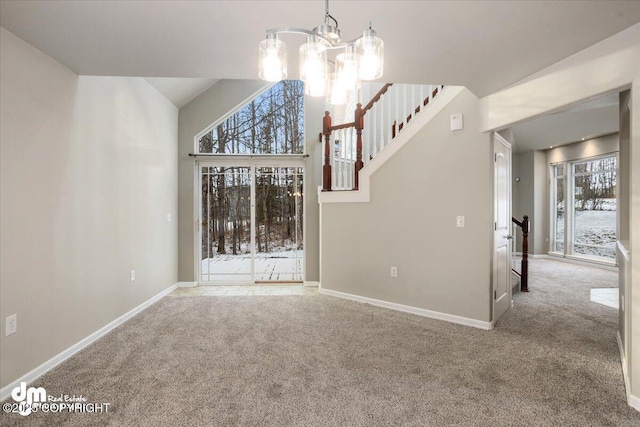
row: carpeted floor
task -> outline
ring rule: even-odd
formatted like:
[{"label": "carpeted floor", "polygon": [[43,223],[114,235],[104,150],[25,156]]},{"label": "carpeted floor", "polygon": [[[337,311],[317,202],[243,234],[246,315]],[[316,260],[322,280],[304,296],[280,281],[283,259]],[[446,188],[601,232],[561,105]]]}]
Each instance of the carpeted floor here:
[{"label": "carpeted floor", "polygon": [[640,414],[627,406],[616,340],[617,310],[589,301],[589,287],[616,287],[617,273],[596,268],[580,267],[551,260],[531,260],[530,293],[514,295],[514,307],[500,320],[494,331],[483,331],[321,295],[283,296],[168,296],[37,381],[49,394],[81,394],[91,402],[110,402],[109,414],[34,414],[24,417],[2,414],[1,425],[214,426],[383,426],[392,425],[419,426],[639,426]]}]

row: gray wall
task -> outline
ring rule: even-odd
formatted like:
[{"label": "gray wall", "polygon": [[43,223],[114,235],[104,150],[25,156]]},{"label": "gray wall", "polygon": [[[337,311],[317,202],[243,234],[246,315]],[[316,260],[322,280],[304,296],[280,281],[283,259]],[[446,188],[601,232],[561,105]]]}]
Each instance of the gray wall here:
[{"label": "gray wall", "polygon": [[[630,248],[629,242],[630,236],[630,204],[631,196],[630,192],[631,158],[630,154],[631,150],[630,131],[631,118],[630,103],[631,91],[627,90],[620,93],[619,99],[620,125],[618,166],[617,185],[617,231],[618,239],[626,249]],[[619,309],[619,334],[625,353],[629,349],[627,341],[627,334],[629,325],[627,325],[627,316],[624,309]],[[628,288],[630,284],[627,281],[624,273],[624,269],[620,267],[619,282],[619,297],[620,307],[623,307],[622,301],[628,301],[630,294]]]},{"label": "gray wall", "polygon": [[[546,253],[548,246],[544,223],[544,198],[546,182],[546,173],[544,168],[545,156],[543,152],[537,151],[530,151],[514,155],[512,175],[514,178],[512,190],[513,195],[512,206],[512,215],[521,221],[524,215],[528,215],[530,222],[529,253],[534,254]],[[522,235],[519,229],[516,234],[516,251],[520,252],[522,248]],[[521,178],[519,182],[515,182],[515,177]]]},{"label": "gray wall", "polygon": [[640,249],[640,74],[633,81],[631,92],[631,97],[629,102],[631,121],[630,125],[629,162],[629,191],[630,195],[629,216],[629,234],[629,249],[631,253],[630,291],[632,300],[630,304],[633,309],[627,314],[631,340],[627,349],[630,355],[629,365],[631,388],[631,392],[636,398],[640,398],[640,308],[640,259],[640,255],[634,249]]},{"label": "gray wall", "polygon": [[[220,80],[195,99],[180,109],[179,116],[178,184],[179,200],[179,280],[184,283],[197,281],[195,265],[195,239],[196,232],[194,179],[196,175],[196,161],[188,155],[195,152],[194,137],[212,124],[269,87],[270,83],[258,80]],[[318,256],[318,208],[316,187],[320,182],[321,154],[317,136],[321,129],[324,106],[324,99],[305,97],[305,147],[309,156],[305,163],[306,173],[305,190],[305,269],[307,281],[318,281],[319,273]]]},{"label": "gray wall", "polygon": [[[4,29],[0,29],[0,113],[2,125],[0,132],[0,215],[1,219],[0,308],[3,330],[5,316],[18,314],[18,332],[10,336],[0,333],[0,385],[5,386],[177,282],[177,109],[142,78],[80,77]],[[136,282],[129,282],[132,268],[136,271]]]},{"label": "gray wall", "polygon": [[318,282],[320,278],[320,210],[318,202],[318,187],[322,185],[323,144],[318,141],[318,136],[322,131],[322,124],[325,108],[324,98],[305,97],[305,151],[309,156],[305,162],[305,175],[306,179],[304,192],[305,248],[305,281],[312,282]]},{"label": "gray wall", "polygon": [[[370,203],[326,203],[321,205],[321,284],[323,288],[490,322],[492,197],[491,190],[491,147],[489,134],[481,134],[479,128],[478,99],[465,89],[413,138],[372,176]],[[449,126],[450,114],[464,113],[464,131],[451,132]],[[465,215],[465,228],[456,228],[456,215]],[[390,278],[390,266],[398,266],[398,278]]]}]

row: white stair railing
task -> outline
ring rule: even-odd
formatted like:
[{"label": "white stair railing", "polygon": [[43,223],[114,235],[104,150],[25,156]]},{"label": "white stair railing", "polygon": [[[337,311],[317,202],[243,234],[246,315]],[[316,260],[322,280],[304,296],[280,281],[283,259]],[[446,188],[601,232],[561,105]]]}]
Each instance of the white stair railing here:
[{"label": "white stair railing", "polygon": [[358,172],[381,151],[400,133],[406,128],[414,117],[425,109],[442,90],[444,86],[438,85],[386,84],[364,107],[359,103],[355,110],[353,122],[332,126],[330,114],[326,111],[323,123],[323,134],[325,147],[325,160],[323,168],[323,191],[342,190],[358,190]]}]

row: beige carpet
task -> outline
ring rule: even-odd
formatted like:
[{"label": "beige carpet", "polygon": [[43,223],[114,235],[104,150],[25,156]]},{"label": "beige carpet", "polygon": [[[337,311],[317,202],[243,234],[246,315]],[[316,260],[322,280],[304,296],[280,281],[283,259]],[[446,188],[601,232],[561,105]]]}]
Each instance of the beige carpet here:
[{"label": "beige carpet", "polygon": [[111,402],[109,414],[66,414],[2,415],[1,425],[126,426],[381,426],[394,425],[417,426],[640,426],[640,414],[627,406],[616,341],[617,310],[589,301],[589,288],[616,286],[616,273],[595,268],[583,268],[548,260],[531,260],[530,293],[515,295],[515,305],[492,331],[483,331],[325,296],[168,296],[37,381],[51,394],[83,394],[90,402]]}]

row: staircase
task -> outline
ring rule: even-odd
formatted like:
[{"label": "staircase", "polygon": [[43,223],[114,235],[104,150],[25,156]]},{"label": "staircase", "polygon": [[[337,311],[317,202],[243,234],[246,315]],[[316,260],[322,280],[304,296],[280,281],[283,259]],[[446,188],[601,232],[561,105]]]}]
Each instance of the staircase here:
[{"label": "staircase", "polygon": [[354,114],[354,121],[332,126],[332,118],[327,110],[323,119],[323,131],[320,135],[320,142],[324,142],[323,192],[336,191],[351,191],[360,189],[361,170],[371,162],[391,144],[411,127],[416,126],[415,120],[431,107],[435,101],[446,89],[441,85],[428,85],[394,84],[388,83],[383,86],[365,106],[357,104]]}]

